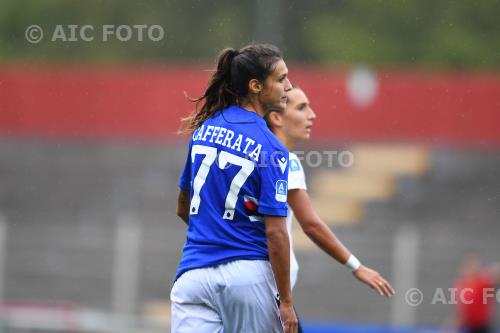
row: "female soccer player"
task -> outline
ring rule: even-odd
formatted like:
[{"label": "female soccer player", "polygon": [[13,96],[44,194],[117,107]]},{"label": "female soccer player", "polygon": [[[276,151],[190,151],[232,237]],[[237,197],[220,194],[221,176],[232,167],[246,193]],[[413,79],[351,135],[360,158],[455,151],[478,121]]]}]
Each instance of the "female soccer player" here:
[{"label": "female soccer player", "polygon": [[285,220],[287,209],[288,151],[269,130],[263,117],[268,107],[286,107],[287,92],[291,89],[286,65],[276,47],[256,44],[247,46],[239,50],[225,49],[217,57],[217,67],[204,94],[195,102],[202,103],[201,109],[185,119],[186,131],[192,135],[186,163],[179,182],[180,189],[177,213],[188,226],[185,246],[171,293],[172,317],[172,332],[212,333],[217,332],[284,332],[296,332],[297,322],[292,303],[289,266],[290,250]]},{"label": "female soccer player", "polygon": [[[304,173],[299,159],[294,153],[290,152],[289,160],[290,166],[288,188],[288,200],[289,208],[287,219],[287,229],[291,238],[291,232],[292,218],[294,214],[304,232],[314,243],[330,256],[351,269],[355,277],[377,291],[381,295],[390,296],[394,294],[394,289],[379,273],[361,264],[338,239],[328,226],[321,220],[314,210],[307,191]],[[299,88],[295,87],[288,94],[288,101],[285,109],[270,109],[265,118],[270,128],[283,144],[291,151],[298,142],[310,139],[311,128],[316,116],[305,93]],[[298,266],[293,249],[291,246],[291,277],[292,289],[297,279]]]}]

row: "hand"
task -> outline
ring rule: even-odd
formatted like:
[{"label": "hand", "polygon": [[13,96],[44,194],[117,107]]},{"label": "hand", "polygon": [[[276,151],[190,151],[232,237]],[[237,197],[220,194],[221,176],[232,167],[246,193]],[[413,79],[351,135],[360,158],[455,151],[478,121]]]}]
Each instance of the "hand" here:
[{"label": "hand", "polygon": [[376,291],[382,296],[387,296],[389,297],[395,294],[395,290],[393,288],[378,272],[367,267],[362,264],[358,269],[353,272],[353,274],[357,279],[366,284]]},{"label": "hand", "polygon": [[282,301],[279,308],[281,319],[283,323],[284,327],[284,333],[297,333],[298,323],[298,322],[295,311],[291,303],[283,303]]}]

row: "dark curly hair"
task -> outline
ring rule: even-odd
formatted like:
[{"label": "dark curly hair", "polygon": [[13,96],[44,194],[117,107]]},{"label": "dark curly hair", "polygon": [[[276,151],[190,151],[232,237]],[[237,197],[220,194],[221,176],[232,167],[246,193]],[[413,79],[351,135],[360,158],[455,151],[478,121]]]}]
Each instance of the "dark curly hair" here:
[{"label": "dark curly hair", "polygon": [[[207,119],[213,116],[217,111],[239,103],[248,96],[248,84],[250,80],[255,79],[263,81],[270,75],[277,61],[283,58],[278,48],[272,45],[262,44],[251,44],[238,50],[230,48],[223,49],[218,56],[216,61],[217,67],[209,82],[208,86],[203,95],[198,98],[190,100],[196,104],[196,109],[187,117],[180,120],[183,127],[180,131],[182,133],[192,133]],[[202,103],[201,107],[198,111],[198,105]]]}]

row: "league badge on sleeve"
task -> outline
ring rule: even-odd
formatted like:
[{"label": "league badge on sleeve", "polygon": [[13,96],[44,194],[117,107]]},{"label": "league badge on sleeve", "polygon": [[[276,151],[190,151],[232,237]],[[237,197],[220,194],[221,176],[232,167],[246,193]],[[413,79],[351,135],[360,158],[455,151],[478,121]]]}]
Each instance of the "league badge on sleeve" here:
[{"label": "league badge on sleeve", "polygon": [[300,165],[298,161],[290,159],[290,171],[294,172],[296,171],[300,171]]},{"label": "league badge on sleeve", "polygon": [[287,200],[287,181],[283,180],[278,180],[276,183],[276,192],[275,199],[280,202],[286,202]]}]

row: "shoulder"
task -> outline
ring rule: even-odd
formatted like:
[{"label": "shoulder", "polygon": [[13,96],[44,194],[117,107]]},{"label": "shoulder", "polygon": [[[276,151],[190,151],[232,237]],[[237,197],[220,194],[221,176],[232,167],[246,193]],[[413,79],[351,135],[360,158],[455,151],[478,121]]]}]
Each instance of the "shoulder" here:
[{"label": "shoulder", "polygon": [[266,137],[268,144],[264,145],[263,150],[265,153],[261,156],[263,156],[264,165],[279,166],[282,171],[285,169],[289,170],[289,153],[286,147],[271,133],[270,136]]},{"label": "shoulder", "polygon": [[301,164],[299,159],[295,153],[290,152],[289,157],[289,189],[300,189],[307,190],[305,175]]},{"label": "shoulder", "polygon": [[281,151],[285,153],[286,153],[285,157],[288,157],[288,150],[279,140],[269,129],[265,123],[265,122],[262,118],[262,122],[259,121],[256,125],[257,125],[259,132],[258,136],[262,137],[262,141],[265,142],[266,147],[268,150],[277,151]]},{"label": "shoulder", "polygon": [[294,172],[303,171],[302,165],[299,158],[298,157],[295,153],[291,152],[289,154],[290,172]]}]

